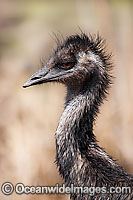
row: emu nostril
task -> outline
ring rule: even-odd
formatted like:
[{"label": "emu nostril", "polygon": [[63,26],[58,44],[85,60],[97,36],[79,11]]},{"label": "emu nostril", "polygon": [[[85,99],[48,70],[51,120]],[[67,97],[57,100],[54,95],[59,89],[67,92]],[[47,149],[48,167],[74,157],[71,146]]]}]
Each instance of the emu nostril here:
[{"label": "emu nostril", "polygon": [[41,77],[35,77],[31,78],[31,80],[36,80],[40,78]]}]

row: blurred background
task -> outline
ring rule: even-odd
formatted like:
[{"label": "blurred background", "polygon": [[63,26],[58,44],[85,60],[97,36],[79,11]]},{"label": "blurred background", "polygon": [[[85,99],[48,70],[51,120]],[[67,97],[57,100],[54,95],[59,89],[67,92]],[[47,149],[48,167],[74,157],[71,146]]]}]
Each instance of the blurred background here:
[{"label": "blurred background", "polygon": [[[133,50],[133,1],[123,0],[72,0],[74,1],[66,0],[48,0],[31,0],[27,1],[13,0],[0,0],[0,173],[0,186],[4,181],[9,181],[14,184],[21,182],[27,185],[54,185],[57,183],[63,183],[58,173],[55,163],[55,132],[62,111],[64,106],[65,88],[57,84],[47,84],[33,87],[26,89],[21,88],[23,84],[40,66],[40,58],[47,60],[52,51],[56,46],[55,38],[53,32],[60,37],[61,33],[65,37],[72,34],[80,33],[79,27],[87,33],[99,33],[102,37],[106,39],[107,47],[107,51],[113,52],[113,58],[114,68],[113,73],[115,77],[108,99],[101,108],[95,127],[95,133],[99,141],[99,145],[106,149],[106,151],[124,167],[127,172],[133,173],[133,92],[132,88],[133,84],[133,58],[132,54]],[[23,200],[35,200],[68,199],[68,196],[62,195],[21,195],[21,197],[15,194],[8,196],[0,194],[0,199],[4,200],[6,199],[15,200],[20,198]]]}]

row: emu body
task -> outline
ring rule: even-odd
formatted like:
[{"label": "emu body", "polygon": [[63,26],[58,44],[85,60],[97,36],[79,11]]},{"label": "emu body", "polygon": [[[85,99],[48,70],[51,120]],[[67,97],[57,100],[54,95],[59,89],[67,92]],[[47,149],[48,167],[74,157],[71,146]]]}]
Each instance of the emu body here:
[{"label": "emu body", "polygon": [[111,82],[111,78],[110,72],[112,65],[110,61],[110,57],[104,51],[103,40],[98,36],[94,38],[88,36],[84,34],[81,35],[71,36],[66,39],[62,44],[58,44],[57,49],[51,57],[46,65],[33,75],[23,86],[26,87],[47,82],[57,82],[65,84],[67,88],[67,93],[64,111],[60,119],[56,134],[56,161],[60,174],[64,179],[67,186],[71,187],[71,183],[75,186],[92,187],[105,187],[104,194],[96,192],[93,196],[86,193],[71,193],[70,198],[74,200],[97,200],[116,199],[120,200],[129,199],[133,199],[133,192],[123,194],[107,193],[105,190],[109,191],[111,187],[128,187],[133,188],[133,176],[126,173],[123,168],[118,165],[97,143],[93,130],[93,125],[101,104],[106,95]]}]

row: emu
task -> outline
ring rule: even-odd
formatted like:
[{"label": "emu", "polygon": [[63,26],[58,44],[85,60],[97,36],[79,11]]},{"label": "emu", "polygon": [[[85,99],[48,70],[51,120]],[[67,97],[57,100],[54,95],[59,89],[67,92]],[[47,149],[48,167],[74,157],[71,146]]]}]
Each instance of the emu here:
[{"label": "emu", "polygon": [[[98,144],[93,131],[93,125],[99,111],[99,107],[106,97],[112,81],[111,68],[112,70],[111,56],[106,54],[105,49],[104,40],[99,35],[95,36],[88,36],[84,33],[67,37],[65,41],[58,43],[57,48],[52,55],[45,66],[35,73],[31,77],[23,86],[25,88],[34,85],[49,82],[56,82],[64,84],[67,88],[67,92],[64,110],[60,119],[56,133],[56,161],[60,175],[62,176],[65,182],[65,185],[71,188],[72,184],[77,187],[82,187],[83,190],[79,192],[74,192],[70,194],[70,199],[77,200],[118,200],[133,199],[133,193],[131,190],[133,187],[133,176],[125,172],[123,168],[116,163]],[[111,192],[110,187],[127,187],[130,191],[117,193]],[[87,188],[95,188],[96,189],[94,193],[86,192]],[[97,193],[97,188],[101,191]]]}]

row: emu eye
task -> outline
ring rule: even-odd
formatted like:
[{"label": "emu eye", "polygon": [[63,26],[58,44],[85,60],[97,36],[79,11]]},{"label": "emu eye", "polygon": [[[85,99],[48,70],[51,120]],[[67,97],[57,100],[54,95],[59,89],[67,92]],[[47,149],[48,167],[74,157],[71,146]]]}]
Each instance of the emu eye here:
[{"label": "emu eye", "polygon": [[63,63],[58,63],[55,65],[57,68],[61,68],[67,70],[72,69],[70,68],[74,67],[75,63],[73,62],[65,62]]},{"label": "emu eye", "polygon": [[74,65],[74,63],[70,62],[66,62],[68,63],[63,63],[63,68],[66,69],[71,69]]}]

